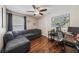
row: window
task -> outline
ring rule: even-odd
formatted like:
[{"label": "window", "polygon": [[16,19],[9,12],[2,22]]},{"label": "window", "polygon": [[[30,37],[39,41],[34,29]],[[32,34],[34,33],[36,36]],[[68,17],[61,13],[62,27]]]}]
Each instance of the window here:
[{"label": "window", "polygon": [[12,15],[12,21],[13,31],[24,30],[24,17],[22,16]]}]

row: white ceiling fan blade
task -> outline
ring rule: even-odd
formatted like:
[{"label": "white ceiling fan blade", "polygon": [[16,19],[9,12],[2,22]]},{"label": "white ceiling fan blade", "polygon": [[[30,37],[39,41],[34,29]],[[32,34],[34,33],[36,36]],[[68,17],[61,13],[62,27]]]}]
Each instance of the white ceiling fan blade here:
[{"label": "white ceiling fan blade", "polygon": [[36,12],[34,11],[26,11],[29,12]]}]

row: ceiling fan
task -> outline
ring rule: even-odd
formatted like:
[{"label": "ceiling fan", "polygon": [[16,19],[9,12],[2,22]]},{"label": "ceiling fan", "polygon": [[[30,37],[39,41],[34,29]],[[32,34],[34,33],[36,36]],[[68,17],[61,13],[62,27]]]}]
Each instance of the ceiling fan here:
[{"label": "ceiling fan", "polygon": [[29,12],[33,12],[34,14],[34,16],[38,14],[43,15],[43,12],[48,10],[44,8],[41,9],[41,7],[37,7],[34,5],[32,5],[32,6],[34,10],[35,11],[26,11]]}]

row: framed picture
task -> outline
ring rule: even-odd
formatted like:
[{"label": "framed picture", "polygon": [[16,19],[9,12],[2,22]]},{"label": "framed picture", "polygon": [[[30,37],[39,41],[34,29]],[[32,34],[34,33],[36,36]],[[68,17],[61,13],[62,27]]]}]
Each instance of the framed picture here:
[{"label": "framed picture", "polygon": [[65,14],[53,17],[52,18],[51,20],[52,24],[51,26],[54,27],[69,27],[70,25],[70,13],[66,13],[68,14]]}]

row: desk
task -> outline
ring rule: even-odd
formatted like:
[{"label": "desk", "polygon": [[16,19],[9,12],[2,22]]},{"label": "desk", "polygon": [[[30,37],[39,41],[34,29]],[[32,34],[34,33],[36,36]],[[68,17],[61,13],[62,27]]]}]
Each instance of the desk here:
[{"label": "desk", "polygon": [[73,35],[69,34],[65,32],[63,32],[64,34],[64,40],[61,42],[56,41],[54,37],[56,35],[54,33],[48,36],[52,37],[50,39],[55,41],[63,47],[65,51],[65,45],[75,49],[77,49],[75,45],[76,44],[75,40],[76,42],[76,37]]},{"label": "desk", "polygon": [[[63,31],[64,35],[64,40],[72,43],[75,43],[76,38],[74,38],[76,37],[71,34],[64,32]],[[55,40],[55,38],[54,38],[56,35],[56,33],[48,32],[48,39]]]}]

